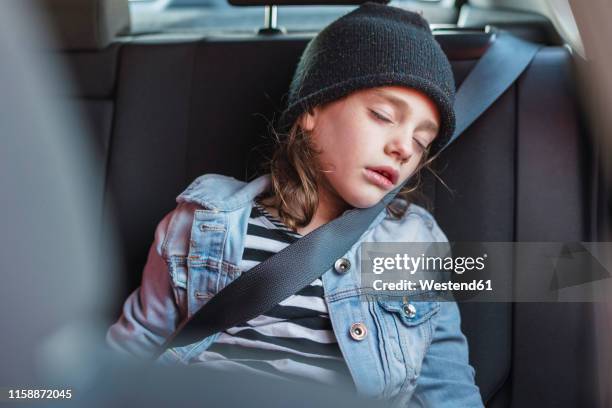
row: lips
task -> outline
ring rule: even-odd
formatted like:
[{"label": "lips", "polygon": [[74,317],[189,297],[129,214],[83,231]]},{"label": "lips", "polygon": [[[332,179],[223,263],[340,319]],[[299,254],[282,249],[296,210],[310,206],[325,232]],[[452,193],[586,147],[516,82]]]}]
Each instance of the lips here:
[{"label": "lips", "polygon": [[398,171],[389,166],[378,166],[376,167],[368,167],[367,169],[371,170],[382,175],[382,176],[386,178],[394,185],[395,185],[398,179],[399,175]]}]

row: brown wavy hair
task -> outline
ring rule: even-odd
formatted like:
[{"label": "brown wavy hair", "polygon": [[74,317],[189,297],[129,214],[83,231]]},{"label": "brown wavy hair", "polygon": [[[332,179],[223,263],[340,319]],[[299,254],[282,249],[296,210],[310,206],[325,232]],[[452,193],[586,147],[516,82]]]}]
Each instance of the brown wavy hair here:
[{"label": "brown wavy hair", "polygon": [[[311,221],[316,211],[319,202],[317,183],[322,173],[317,157],[321,152],[316,149],[312,142],[308,132],[304,131],[301,126],[304,113],[295,122],[288,133],[280,133],[270,126],[270,131],[274,140],[274,149],[271,157],[263,163],[262,170],[271,174],[272,188],[258,198],[267,200],[268,204],[277,209],[280,218],[291,230],[307,226]],[[437,177],[430,165],[437,155],[429,157],[429,147],[423,154],[420,162],[410,180],[400,191],[396,197],[404,199],[407,203],[411,203],[418,197],[420,201],[426,201],[420,190],[422,182],[421,172],[425,167]],[[386,207],[388,214],[397,219],[402,219],[408,207],[392,205],[393,199]]]}]

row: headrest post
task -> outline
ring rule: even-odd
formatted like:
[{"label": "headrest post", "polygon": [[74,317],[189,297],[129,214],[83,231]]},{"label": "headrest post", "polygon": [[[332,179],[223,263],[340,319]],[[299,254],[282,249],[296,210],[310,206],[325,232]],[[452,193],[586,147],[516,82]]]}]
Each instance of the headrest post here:
[{"label": "headrest post", "polygon": [[258,33],[266,35],[275,34],[281,34],[286,33],[286,30],[281,27],[277,27],[277,5],[264,5],[264,27],[259,30]]},{"label": "headrest post", "polygon": [[264,28],[267,29],[276,29],[277,27],[277,6],[275,5],[266,5],[264,11],[265,11],[264,22]]}]

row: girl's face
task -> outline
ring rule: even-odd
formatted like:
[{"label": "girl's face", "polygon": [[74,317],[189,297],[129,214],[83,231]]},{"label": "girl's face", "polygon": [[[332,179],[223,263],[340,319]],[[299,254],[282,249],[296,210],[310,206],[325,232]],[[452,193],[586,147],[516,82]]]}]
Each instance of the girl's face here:
[{"label": "girl's face", "polygon": [[320,150],[319,163],[324,171],[319,187],[322,202],[334,206],[340,211],[348,207],[367,208],[376,204],[390,191],[405,181],[416,169],[426,149],[437,136],[440,121],[438,109],[430,98],[418,90],[399,86],[386,86],[357,91],[344,98],[325,105],[316,107],[302,116],[301,123],[303,129],[309,132],[315,147]]}]

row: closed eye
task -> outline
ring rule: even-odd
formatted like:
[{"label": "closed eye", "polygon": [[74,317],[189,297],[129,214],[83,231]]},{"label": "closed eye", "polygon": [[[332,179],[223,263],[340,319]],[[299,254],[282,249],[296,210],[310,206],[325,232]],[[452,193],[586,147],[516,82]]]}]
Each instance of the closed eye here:
[{"label": "closed eye", "polygon": [[427,146],[425,145],[415,138],[414,140],[415,140],[421,150],[423,151],[427,149]]},{"label": "closed eye", "polygon": [[[387,123],[394,123],[394,122],[385,116],[376,111],[372,109],[368,109],[373,116],[378,120]],[[419,147],[421,151],[425,151],[428,147],[428,145],[424,144],[417,139],[415,137],[414,140],[417,144]]]},{"label": "closed eye", "polygon": [[370,109],[369,110],[374,117],[379,120],[388,123],[393,123],[393,121],[381,114],[374,110]]}]

